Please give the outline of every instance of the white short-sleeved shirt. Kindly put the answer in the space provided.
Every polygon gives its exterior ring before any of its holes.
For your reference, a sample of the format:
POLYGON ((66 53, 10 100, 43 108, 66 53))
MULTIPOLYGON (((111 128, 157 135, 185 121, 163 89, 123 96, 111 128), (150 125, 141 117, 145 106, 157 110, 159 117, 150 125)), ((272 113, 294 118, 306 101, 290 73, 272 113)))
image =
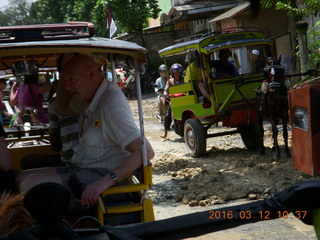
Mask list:
POLYGON ((74 166, 82 168, 100 168, 110 170, 115 169, 130 153, 124 148, 130 143, 141 135, 139 129, 135 124, 131 110, 124 95, 119 88, 108 80, 104 80, 101 84, 85 113, 80 119, 79 144, 74 149, 74 154, 71 161, 74 166))

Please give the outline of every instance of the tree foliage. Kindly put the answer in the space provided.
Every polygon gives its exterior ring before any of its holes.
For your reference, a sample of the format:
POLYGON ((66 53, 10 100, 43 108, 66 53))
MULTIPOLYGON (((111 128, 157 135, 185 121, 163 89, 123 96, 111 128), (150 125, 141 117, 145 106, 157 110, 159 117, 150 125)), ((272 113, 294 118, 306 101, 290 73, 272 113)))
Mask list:
POLYGON ((312 68, 318 68, 320 65, 320 57, 318 51, 318 50, 320 46, 320 30, 319 32, 320 26, 320 21, 318 21, 314 26, 309 29, 308 30, 307 34, 308 38, 310 41, 308 41, 309 56, 308 56, 312 65, 312 68))
POLYGON ((92 21, 95 25, 98 36, 106 36, 107 30, 107 20, 106 7, 110 8, 117 26, 119 32, 142 32, 142 29, 147 26, 147 19, 150 17, 155 19, 160 11, 157 0, 38 0, 31 5, 30 12, 30 18, 35 23, 59 23, 69 21, 92 21))
POLYGON ((9 0, 10 7, 0 12, 0 22, 1 26, 28 24, 41 24, 60 23, 68 21, 89 21, 95 24, 96 31, 98 36, 107 36, 107 19, 106 8, 110 8, 119 33, 124 32, 136 32, 141 33, 143 28, 147 26, 147 22, 148 18, 157 18, 160 11, 157 0, 38 0, 29 5, 26 0, 9 0))
POLYGON ((106 8, 109 7, 118 26, 124 32, 136 32, 140 33, 144 27, 147 27, 147 22, 148 18, 157 18, 160 11, 157 0, 98 0, 95 9, 96 17, 101 19, 97 19, 100 25, 106 17, 106 8))
POLYGON ((30 20, 29 8, 30 10, 30 4, 24 0, 9 0, 8 3, 8 7, 2 11, 0 11, 0 26, 5 26, 22 25, 29 24, 33 22, 30 20))
POLYGON ((313 15, 317 15, 320 11, 320 1, 318 0, 261 0, 261 4, 263 8, 273 8, 286 11, 288 14, 292 15, 292 14, 299 19, 300 19, 307 16, 313 15))
POLYGON ((310 66, 310 62, 312 66, 320 59, 316 56, 318 51, 315 51, 315 45, 318 42, 314 42, 315 38, 314 38, 318 33, 313 28, 312 33, 309 30, 309 36, 307 37, 304 30, 299 26, 303 25, 297 23, 302 23, 303 18, 305 17, 318 15, 320 12, 320 0, 261 0, 261 4, 263 8, 274 8, 278 10, 283 10, 287 12, 287 14, 293 16, 296 22, 296 29, 297 31, 299 44, 296 49, 296 53, 300 58, 300 67, 302 71, 306 71, 310 66), (314 37, 310 38, 311 34, 314 37))

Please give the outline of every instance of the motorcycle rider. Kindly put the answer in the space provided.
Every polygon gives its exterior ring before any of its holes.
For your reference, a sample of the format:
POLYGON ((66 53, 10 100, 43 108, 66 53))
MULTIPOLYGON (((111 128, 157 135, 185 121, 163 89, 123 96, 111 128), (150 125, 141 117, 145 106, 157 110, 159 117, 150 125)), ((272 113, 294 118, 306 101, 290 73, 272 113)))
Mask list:
POLYGON ((163 96, 164 89, 166 85, 167 81, 167 69, 165 64, 163 64, 159 66, 158 71, 160 75, 160 76, 156 81, 154 86, 155 88, 155 92, 157 93, 158 97, 157 105, 158 107, 158 113, 157 118, 161 121, 159 122, 164 122, 165 110, 165 100, 163 96))

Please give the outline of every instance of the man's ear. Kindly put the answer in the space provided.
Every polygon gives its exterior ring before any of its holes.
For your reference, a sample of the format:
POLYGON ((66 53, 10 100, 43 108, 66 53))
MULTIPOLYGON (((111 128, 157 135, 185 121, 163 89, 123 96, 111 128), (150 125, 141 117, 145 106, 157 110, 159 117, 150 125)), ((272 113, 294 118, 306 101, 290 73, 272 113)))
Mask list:
POLYGON ((94 80, 94 75, 95 73, 93 68, 92 67, 88 67, 87 69, 87 73, 89 77, 89 80, 92 81, 94 80))

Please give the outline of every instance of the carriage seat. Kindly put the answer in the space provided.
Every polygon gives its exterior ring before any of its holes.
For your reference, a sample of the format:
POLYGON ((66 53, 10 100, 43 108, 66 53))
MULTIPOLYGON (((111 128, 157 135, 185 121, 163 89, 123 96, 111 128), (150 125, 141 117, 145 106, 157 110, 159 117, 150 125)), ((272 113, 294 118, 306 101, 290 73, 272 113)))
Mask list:
POLYGON ((152 166, 150 162, 148 165, 140 168, 137 175, 133 176, 133 180, 132 184, 120 186, 114 186, 106 190, 100 195, 98 199, 97 212, 97 217, 101 225, 115 225, 131 223, 130 221, 137 222, 141 222, 154 221, 155 219, 153 210, 152 201, 147 195, 147 190, 149 190, 152 185, 152 166), (115 196, 120 195, 127 195, 130 197, 125 200, 121 198, 121 202, 107 201, 115 196))

